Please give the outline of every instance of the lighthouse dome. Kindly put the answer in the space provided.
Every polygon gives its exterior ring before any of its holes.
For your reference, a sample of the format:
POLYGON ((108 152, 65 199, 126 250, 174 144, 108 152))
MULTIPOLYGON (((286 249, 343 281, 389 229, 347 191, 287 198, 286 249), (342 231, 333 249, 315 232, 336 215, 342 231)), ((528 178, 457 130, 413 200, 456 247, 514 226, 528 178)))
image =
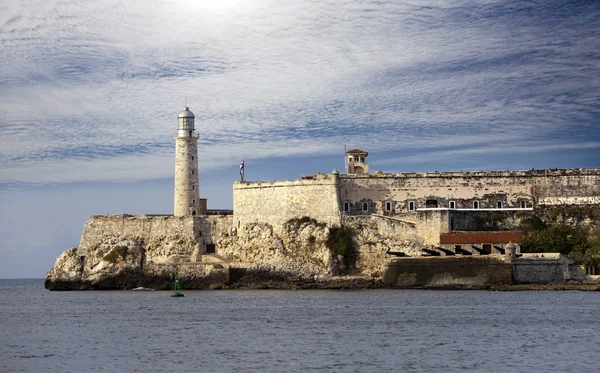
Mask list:
POLYGON ((182 110, 178 116, 178 118, 195 118, 195 116, 189 109, 189 107, 185 106, 183 112, 182 110))

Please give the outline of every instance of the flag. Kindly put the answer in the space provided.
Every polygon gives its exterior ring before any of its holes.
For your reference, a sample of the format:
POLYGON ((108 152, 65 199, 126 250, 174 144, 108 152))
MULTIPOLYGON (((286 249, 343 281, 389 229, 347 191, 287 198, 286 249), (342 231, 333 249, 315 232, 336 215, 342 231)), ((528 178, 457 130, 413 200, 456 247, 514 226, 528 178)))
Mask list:
POLYGON ((242 160, 242 162, 240 164, 240 172, 241 180, 244 181, 244 160, 242 160))

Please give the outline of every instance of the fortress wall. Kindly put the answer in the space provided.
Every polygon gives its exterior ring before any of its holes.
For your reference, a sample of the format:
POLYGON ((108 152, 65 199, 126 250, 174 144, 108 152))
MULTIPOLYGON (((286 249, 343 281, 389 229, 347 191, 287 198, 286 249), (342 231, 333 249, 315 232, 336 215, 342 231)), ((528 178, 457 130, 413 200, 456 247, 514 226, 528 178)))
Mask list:
POLYGON ((472 208, 472 199, 480 200, 480 208, 496 208, 498 199, 502 201, 505 207, 518 207, 520 199, 531 199, 532 186, 530 178, 522 177, 418 177, 404 177, 400 178, 391 176, 381 177, 350 177, 346 176, 340 179, 340 197, 341 201, 361 202, 368 199, 372 202, 377 212, 383 212, 383 202, 391 201, 394 212, 408 211, 408 201, 417 201, 417 208, 423 208, 427 199, 434 199, 438 201, 438 207, 448 207, 451 200, 456 201, 456 208, 472 208))
POLYGON ((236 182, 233 187, 234 217, 234 225, 236 226, 254 223, 266 223, 276 226, 280 226, 288 220, 305 216, 309 216, 321 222, 333 225, 339 225, 340 211, 336 187, 337 177, 332 175, 318 175, 318 179, 262 182, 236 182))
POLYGON ((538 198, 565 197, 585 197, 600 196, 600 172, 596 174, 581 174, 569 175, 571 174, 534 177, 535 193, 538 198))
POLYGON ((171 216, 133 215, 101 215, 97 216, 93 216, 86 222, 80 243, 79 248, 84 254, 104 237, 109 236, 129 236, 143 239, 146 242, 156 237, 178 235, 188 237, 195 240, 199 239, 197 226, 201 223, 202 218, 189 216, 179 217, 171 216))
POLYGON ((419 212, 417 216, 417 222, 416 229, 419 243, 426 246, 433 245, 438 246, 440 242, 440 234, 449 232, 449 220, 448 218, 449 210, 435 210, 433 211, 427 211, 419 212))
MULTIPOLYGON (((362 202, 369 202, 369 212, 395 214, 408 210, 408 201, 417 201, 417 208, 424 208, 426 200, 433 199, 438 200, 438 207, 447 208, 451 200, 456 202, 456 208, 473 208, 473 200, 479 200, 481 208, 496 208, 499 200, 504 208, 519 208, 521 200, 527 200, 529 208, 536 200, 560 197, 581 197, 600 196, 600 169, 570 170, 552 170, 497 172, 414 173, 391 174, 379 176, 353 175, 340 175, 340 202, 350 201, 353 205, 350 212, 354 214, 362 214, 362 202), (393 212, 384 212, 384 201, 392 202, 393 212)), ((583 199, 576 200, 581 203, 583 199)), ((591 200, 586 202, 595 203, 591 200)))
POLYGON ((204 244, 216 244, 221 237, 232 235, 233 221, 233 215, 211 215, 198 220, 197 228, 200 234, 201 240, 204 244))
POLYGON ((538 205, 547 205, 551 206, 560 205, 585 205, 596 204, 596 205, 600 204, 600 196, 589 196, 585 197, 543 197, 538 199, 538 205))
POLYGON ((521 258, 512 261, 513 275, 516 283, 542 283, 557 284, 564 283, 571 278, 569 267, 569 262, 561 259, 547 260, 521 258))
POLYGON ((501 230, 513 230, 517 229, 521 218, 525 216, 530 216, 534 212, 525 210, 521 211, 517 214, 514 210, 503 211, 499 210, 491 212, 487 211, 480 211, 450 210, 449 222, 450 226, 450 230, 465 231, 478 231, 501 230))
POLYGON ((384 265, 383 281, 386 285, 403 287, 431 285, 474 285, 497 284, 512 284, 511 266, 498 258, 490 257, 469 256, 465 257, 422 257, 393 259, 384 265))

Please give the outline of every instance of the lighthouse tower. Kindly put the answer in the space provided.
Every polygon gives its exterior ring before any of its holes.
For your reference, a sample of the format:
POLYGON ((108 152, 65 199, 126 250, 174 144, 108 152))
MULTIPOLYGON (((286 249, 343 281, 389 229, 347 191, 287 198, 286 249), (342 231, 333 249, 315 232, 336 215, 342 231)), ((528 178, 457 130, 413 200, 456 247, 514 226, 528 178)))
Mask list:
POLYGON ((195 117, 187 105, 178 117, 178 130, 177 135, 174 139, 176 144, 175 157, 174 200, 174 216, 200 215, 205 213, 201 208, 201 204, 199 192, 198 159, 198 153, 197 148, 198 136, 195 130, 194 123, 195 117))

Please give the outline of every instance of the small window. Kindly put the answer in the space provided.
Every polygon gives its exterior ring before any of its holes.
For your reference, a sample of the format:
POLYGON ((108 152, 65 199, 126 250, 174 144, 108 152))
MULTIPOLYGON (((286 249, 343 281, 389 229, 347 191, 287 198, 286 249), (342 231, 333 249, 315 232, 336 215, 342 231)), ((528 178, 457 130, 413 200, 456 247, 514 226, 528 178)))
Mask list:
POLYGON ((456 207, 455 201, 450 201, 449 204, 449 208, 451 209, 455 209, 456 207))
POLYGON ((521 208, 527 208, 527 201, 523 200, 520 201, 521 208))
POLYGON ((196 189, 195 188, 195 185, 192 185, 192 190, 196 189))
POLYGON ((498 209, 502 209, 502 202, 500 201, 497 202, 497 207, 498 209))
POLYGON ((473 209, 479 209, 479 201, 473 201, 473 209))
POLYGON ((358 156, 355 156, 354 159, 355 162, 358 162, 359 159, 358 156))
POLYGON ((344 212, 348 212, 349 211, 350 203, 348 202, 344 202, 343 208, 344 210, 344 212))
POLYGON ((209 254, 214 254, 216 251, 215 244, 206 244, 206 253, 209 254))
POLYGON ((415 203, 414 201, 410 201, 409 204, 409 211, 414 211, 415 209, 415 203))
POLYGON ((194 210, 192 210, 192 215, 196 216, 194 215, 196 215, 196 211, 194 210))
POLYGON ((455 250, 460 250, 462 249, 462 245, 456 244, 458 245, 454 245, 455 252, 457 251, 455 250))
POLYGON ((192 202, 192 204, 195 204, 195 199, 193 199, 192 202))
POLYGON ((353 161, 353 157, 351 156, 349 156, 348 159, 349 162, 352 162, 353 161))
POLYGON ((385 203, 385 211, 389 211, 388 212, 392 210, 392 203, 388 201, 386 202, 385 203))
POLYGON ((362 210, 366 212, 367 210, 368 212, 368 204, 367 202, 363 202, 362 206, 362 210))
POLYGON ((193 176, 195 173, 195 171, 193 170, 191 172, 193 176))
POLYGON ((191 160, 193 161, 194 160, 194 156, 191 156, 191 160))

